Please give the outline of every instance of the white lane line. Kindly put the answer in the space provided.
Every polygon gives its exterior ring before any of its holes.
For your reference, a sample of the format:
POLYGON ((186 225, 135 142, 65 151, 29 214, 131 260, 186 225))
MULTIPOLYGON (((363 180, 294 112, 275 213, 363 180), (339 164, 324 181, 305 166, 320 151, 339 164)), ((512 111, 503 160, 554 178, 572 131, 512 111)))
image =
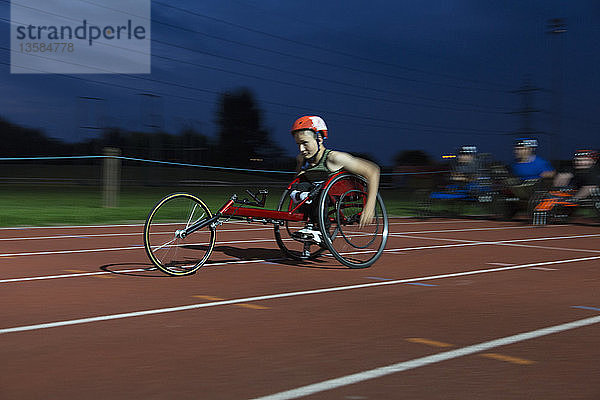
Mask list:
MULTIPOLYGON (((21 237, 0 238, 0 241, 10 241, 33 240, 42 240, 61 239, 84 238, 110 237, 131 236, 138 236, 140 237, 144 234, 141 232, 137 232, 133 233, 117 233, 95 234, 84 234, 86 233, 69 235, 45 236, 21 237)), ((218 230, 219 233, 226 232, 234 232, 259 231, 268 230, 270 231, 274 228, 266 228, 249 228, 242 231, 238 229, 228 229, 218 230)), ((165 235, 174 233, 170 231, 166 231, 162 232, 152 232, 153 235, 165 234, 165 235)), ((200 231, 199 233, 208 233, 208 231, 200 231)))
POLYGON ((487 265, 502 266, 512 266, 516 264, 505 263, 491 262, 486 264, 489 264, 487 265))
MULTIPOLYGON (((527 225, 521 225, 519 226, 493 227, 473 228, 455 229, 439 230, 417 231, 398 232, 394 233, 390 233, 389 236, 399 236, 409 234, 437 233, 454 232, 480 231, 506 230, 511 229, 537 229, 539 228, 527 225)), ((543 228, 554 228, 557 227, 565 225, 548 225, 543 228)))
POLYGON ((573 239, 595 237, 600 236, 600 234, 585 234, 583 235, 559 236, 517 239, 488 242, 476 241, 463 239, 443 238, 424 237, 412 235, 402 235, 402 237, 417 239, 421 239, 456 242, 474 244, 483 244, 498 245, 522 247, 537 248, 552 250, 558 250, 582 252, 596 253, 600 253, 600 250, 581 249, 533 245, 520 244, 521 242, 544 241, 552 240, 573 239))
POLYGON ((0 254, 0 257, 6 257, 27 256, 50 255, 64 254, 85 253, 95 252, 112 251, 127 250, 142 249, 145 247, 142 245, 136 245, 136 246, 109 248, 86 249, 70 250, 48 251, 31 252, 13 253, 6 253, 0 254))
POLYGON ((397 280, 352 285, 283 293, 250 297, 237 299, 195 304, 165 308, 106 315, 93 317, 23 326, 0 329, 0 334, 34 330, 89 323, 158 314, 234 304, 249 302, 260 301, 299 296, 343 291, 407 283, 412 282, 425 281, 480 274, 520 269, 540 266, 587 261, 600 259, 600 256, 550 261, 488 269, 476 270, 397 280))
MULTIPOLYGON (((386 249, 383 253, 393 253, 402 251, 406 251, 460 247, 484 245, 493 245, 498 242, 478 242, 455 239, 429 238, 422 238, 426 239, 448 241, 459 241, 459 244, 430 246, 409 247, 393 249, 386 249)), ((20 253, 16 253, 0 254, 0 257, 29 256, 32 255, 49 255, 74 253, 97 252, 112 250, 126 250, 143 249, 142 245, 124 248, 117 248, 78 250, 70 250, 50 252, 20 253)), ((54 279, 106 274, 111 272, 92 272, 83 274, 67 274, 44 276, 6 279, 0 280, 0 283, 7 283, 25 281, 54 279)), ((251 241, 240 241, 220 242, 219 245, 230 244, 235 244, 261 241, 266 242, 271 241, 271 238, 251 241)), ((214 263, 206 264, 205 267, 209 267, 213 265, 221 265, 246 262, 245 259, 240 261, 221 263, 214 263)), ((279 258, 274 259, 269 259, 251 260, 247 262, 269 262, 282 260, 279 258)), ((519 241, 551 240, 553 237, 545 238, 517 239, 519 241)), ((579 237, 584 235, 560 237, 562 239, 579 237)), ((141 271, 145 271, 143 269, 131 270, 126 272, 141 271)), ((487 263, 491 265, 504 265, 499 263, 487 263)), ((203 243, 196 243, 197 246, 203 243)), ((353 253, 343 253, 346 255, 353 253)), ((287 241, 292 239, 283 239, 287 241)))
MULTIPOLYGON (((60 239, 83 238, 103 237, 122 236, 141 236, 143 232, 133 232, 131 233, 115 233, 93 234, 87 234, 83 233, 79 234, 57 235, 53 236, 46 236, 18 237, 0 238, 0 241, 10 241, 33 240, 43 240, 60 239)), ((223 229, 218 230, 219 233, 230 232, 242 233, 248 231, 269 231, 273 230, 273 226, 265 226, 265 227, 238 229, 223 229)), ((109 225, 105 227, 116 227, 139 226, 137 225, 115 225, 113 226, 109 225)), ((408 233, 432 233, 433 231, 417 231, 415 232, 405 232, 408 233)), ((454 232, 458 230, 441 230, 435 232, 439 233, 444 232, 454 232)), ((166 231, 164 232, 155 232, 154 234, 167 234, 171 233, 166 231)), ((390 223, 390 225, 399 224, 412 224, 410 223, 390 223)), ((18 229, 16 228, 0 228, 1 229, 18 229)), ((403 234, 401 231, 397 233, 393 235, 403 234)), ((501 229, 507 229, 512 227, 504 227, 501 229)), ((170 224, 156 224, 159 225, 172 225, 170 224)), ((241 222, 245 225, 249 224, 245 222, 241 222)), ((201 231, 200 233, 204 233, 208 231, 201 231)), ((489 229, 487 228, 476 228, 479 229, 489 229)), ((497 228, 488 228, 492 230, 497 228)), ((230 224, 233 222, 229 222, 226 224, 230 224)), ((520 225, 519 228, 523 228, 520 225)))
MULTIPOLYGON (((154 267, 150 267, 148 268, 143 268, 124 270, 104 271, 100 272, 78 273, 55 275, 29 277, 4 279, 0 280, 0 283, 24 282, 29 281, 44 280, 81 277, 88 276, 114 274, 120 274, 136 272, 142 272, 155 271, 158 269, 154 267)), ((205 268, 215 266, 241 264, 264 263, 272 263, 272 261, 277 261, 286 260, 286 258, 276 258, 274 259, 241 260, 224 261, 222 262, 207 263, 201 268, 205 268)), ((167 278, 166 274, 164 277, 167 278)))
MULTIPOLYGON (((56 229, 84 229, 93 228, 95 229, 121 227, 142 227, 146 224, 142 223, 138 223, 136 224, 118 224, 96 225, 82 225, 60 226, 56 225, 48 226, 35 226, 13 227, 0 227, 0 231, 5 230, 23 230, 56 229)), ((248 225, 244 222, 228 221, 223 224, 243 224, 248 225)), ((157 225, 173 225, 173 223, 158 223, 157 225)))
MULTIPOLYGON (((63 254, 96 252, 122 250, 132 250, 142 248, 144 247, 140 245, 139 246, 135 246, 112 248, 88 249, 66 250, 48 251, 13 253, 0 253, 0 257, 30 256, 39 255, 48 255, 63 254)), ((514 242, 509 240, 507 241, 481 242, 457 239, 441 239, 439 240, 457 241, 465 244, 455 245, 427 246, 399 249, 385 250, 388 251, 415 250, 420 249, 455 247, 459 247, 473 245, 480 245, 506 243, 514 242)), ((398 233, 390 233, 390 236, 402 237, 408 234, 429 233, 437 233, 463 231, 451 229, 453 230, 422 231, 398 233)), ((251 243, 259 240, 244 240, 246 241, 225 242, 221 242, 218 244, 239 243, 251 243)), ((516 241, 539 240, 550 240, 550 238, 539 238, 535 239, 519 239, 516 241)), ((478 228, 474 230, 499 229, 497 228, 478 228)), ((270 241, 273 239, 259 239, 262 241, 270 241)), ((600 236, 600 235, 589 235, 592 236, 600 236)), ((500 229, 509 229, 510 227, 500 229)), ((524 228, 522 227, 513 227, 516 228, 524 228)), ((586 235, 581 235, 579 236, 583 237, 586 235)))
MULTIPOLYGON (((5 230, 53 229, 76 229, 99 228, 126 227, 143 227, 145 223, 139 223, 135 224, 118 224, 96 225, 74 225, 60 226, 56 225, 46 226, 33 226, 11 227, 0 227, 0 231, 5 230)), ((483 220, 450 220, 446 221, 437 221, 433 222, 429 221, 399 222, 390 222, 390 224, 441 224, 464 223, 479 223, 490 222, 483 220)), ((225 224, 237 224, 246 225, 249 223, 242 221, 229 221, 225 224)), ((412 218, 410 217, 389 217, 390 220, 406 218, 412 218)))
POLYGON ((534 245, 530 245, 514 243, 499 243, 499 245, 504 246, 521 247, 541 249, 548 250, 556 250, 576 252, 599 253, 600 253, 600 250, 580 249, 571 248, 557 247, 546 246, 534 245))
POLYGON ((596 316, 565 323, 497 339, 457 349, 394 364, 324 381, 317 383, 253 399, 254 400, 290 400, 329 390, 377 378, 388 375, 413 369, 449 360, 516 343, 587 326, 595 324, 600 322, 600 316, 596 316))

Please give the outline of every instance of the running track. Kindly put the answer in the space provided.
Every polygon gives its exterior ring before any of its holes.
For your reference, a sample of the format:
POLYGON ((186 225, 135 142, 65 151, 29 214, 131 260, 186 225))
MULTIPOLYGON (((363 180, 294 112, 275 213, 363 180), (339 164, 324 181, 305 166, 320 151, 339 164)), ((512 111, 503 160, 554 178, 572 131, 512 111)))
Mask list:
POLYGON ((115 226, 0 229, 0 286, 2 303, 0 314, 0 399, 295 399, 600 399, 600 290, 600 227, 582 225, 539 227, 479 220, 443 220, 421 221, 393 219, 386 252, 371 269, 348 270, 329 257, 304 265, 282 259, 269 226, 232 223, 220 227, 211 263, 191 277, 171 278, 150 270, 141 243, 141 225, 115 226))

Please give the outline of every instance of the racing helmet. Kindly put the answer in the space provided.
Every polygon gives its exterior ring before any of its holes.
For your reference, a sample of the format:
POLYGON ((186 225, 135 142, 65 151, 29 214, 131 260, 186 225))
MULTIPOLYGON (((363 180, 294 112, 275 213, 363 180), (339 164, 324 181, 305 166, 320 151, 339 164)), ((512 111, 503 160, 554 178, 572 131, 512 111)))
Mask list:
POLYGON ((297 119, 294 123, 291 130, 291 134, 293 135, 295 131, 307 129, 312 131, 316 133, 320 133, 325 140, 328 135, 328 130, 326 125, 324 121, 321 117, 317 116, 304 116, 297 119))
POLYGON ((520 138, 515 141, 514 147, 523 147, 532 149, 534 151, 538 148, 538 143, 537 139, 531 138, 520 138))
POLYGON ((461 147, 460 146, 458 153, 461 154, 476 154, 477 152, 477 147, 473 145, 465 145, 461 147))
POLYGON ((598 161, 599 155, 598 151, 587 149, 579 149, 581 150, 577 150, 574 154, 574 158, 581 157, 585 157, 593 159, 595 162, 598 161))

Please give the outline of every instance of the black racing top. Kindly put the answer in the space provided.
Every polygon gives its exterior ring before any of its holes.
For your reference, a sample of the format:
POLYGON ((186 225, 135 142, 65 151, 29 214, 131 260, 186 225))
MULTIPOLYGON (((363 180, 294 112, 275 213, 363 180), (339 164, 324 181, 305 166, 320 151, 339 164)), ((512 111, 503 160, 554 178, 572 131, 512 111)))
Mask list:
POLYGON ((326 148, 319 161, 314 165, 312 166, 307 162, 302 166, 301 171, 299 176, 308 181, 312 183, 321 182, 327 180, 331 176, 341 170, 341 168, 335 171, 331 171, 327 166, 326 162, 331 150, 326 148))

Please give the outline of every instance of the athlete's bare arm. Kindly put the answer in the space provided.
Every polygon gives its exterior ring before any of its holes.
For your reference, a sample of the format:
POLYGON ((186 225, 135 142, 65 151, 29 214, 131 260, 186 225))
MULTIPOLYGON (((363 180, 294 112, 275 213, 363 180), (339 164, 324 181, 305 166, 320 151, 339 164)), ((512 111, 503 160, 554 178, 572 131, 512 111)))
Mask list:
POLYGON ((331 151, 327 159, 327 166, 332 172, 342 168, 347 171, 364 177, 367 181, 367 201, 362 213, 360 223, 360 227, 373 222, 377 195, 379 185, 380 169, 377 165, 367 160, 355 157, 347 153, 335 151, 331 151))
POLYGON ((551 178, 555 177, 556 173, 555 169, 550 171, 545 171, 540 174, 541 178, 551 178))
POLYGON ((556 187, 563 187, 568 185, 571 180, 574 176, 572 173, 569 172, 565 173, 560 173, 556 175, 552 184, 556 187))

